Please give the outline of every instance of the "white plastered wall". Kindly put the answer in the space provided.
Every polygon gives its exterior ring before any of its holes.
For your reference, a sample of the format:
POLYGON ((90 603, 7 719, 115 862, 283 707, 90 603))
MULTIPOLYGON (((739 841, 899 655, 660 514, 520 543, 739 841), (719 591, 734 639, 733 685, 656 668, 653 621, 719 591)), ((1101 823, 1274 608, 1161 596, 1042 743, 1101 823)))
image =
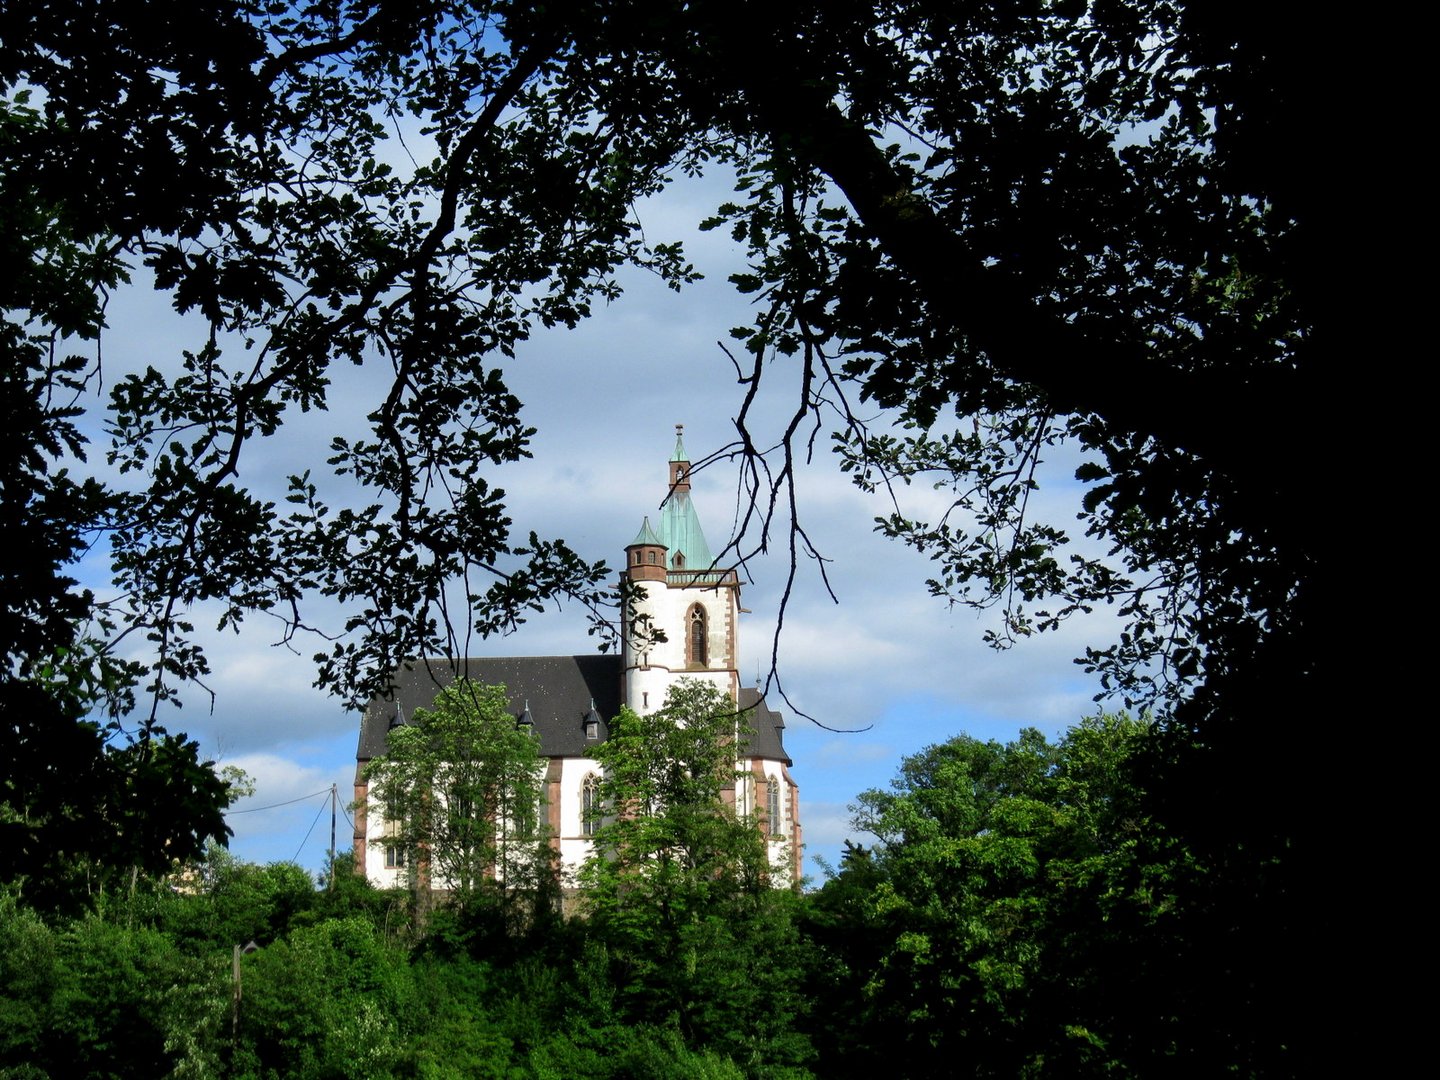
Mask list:
POLYGON ((734 699, 738 689, 738 668, 735 654, 737 594, 735 587, 672 586, 656 581, 636 582, 642 594, 636 605, 637 614, 649 616, 651 626, 664 632, 665 642, 639 642, 627 638, 624 649, 626 673, 626 704, 638 714, 647 714, 660 708, 671 685, 681 676, 709 681, 734 699), (686 663, 690 610, 698 603, 706 614, 707 662, 703 667, 686 663))

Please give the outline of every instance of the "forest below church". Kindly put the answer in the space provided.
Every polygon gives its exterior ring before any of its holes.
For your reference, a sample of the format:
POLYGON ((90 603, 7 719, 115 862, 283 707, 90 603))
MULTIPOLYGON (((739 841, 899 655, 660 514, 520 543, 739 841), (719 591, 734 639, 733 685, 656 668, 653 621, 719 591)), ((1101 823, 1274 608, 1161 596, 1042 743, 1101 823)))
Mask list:
POLYGON ((1315 732, 1365 716, 1347 607, 1356 561, 1338 557, 1331 417, 1391 415, 1379 400, 1397 305, 1371 252, 1375 216, 1407 205, 1372 159, 1358 187, 1335 166, 1334 101, 1385 115, 1348 25, 1230 0, 591 0, 564 5, 508 0, 6 0, 0 17, 0 521, 13 545, 0 567, 0 1067, 4 1077, 143 1075, 812 1075, 1299 1074, 1355 1025, 1324 948, 1390 891, 1334 864, 1360 817, 1335 813, 1335 741, 1315 732), (472 873, 462 902, 431 907, 340 873, 321 889, 296 867, 240 864, 224 853, 236 786, 173 720, 210 693, 212 643, 243 624, 272 626, 280 648, 313 651, 315 685, 355 707, 413 657, 455 658, 562 602, 611 644, 632 610, 608 566, 515 517, 500 480, 541 441, 507 381, 533 335, 575 331, 641 275, 684 297, 700 275, 684 245, 641 218, 664 192, 695 177, 721 181, 728 197, 687 224, 730 251, 729 284, 750 306, 715 351, 734 372, 733 441, 693 465, 739 475, 727 564, 780 561, 780 631, 798 574, 828 575, 804 509, 805 467, 828 447, 842 477, 885 503, 876 532, 922 558, 936 604, 981 612, 997 649, 1086 626, 1076 659, 1116 710, 1051 742, 1029 731, 1009 745, 957 737, 907 759, 891 789, 857 793, 852 814, 867 839, 805 893, 773 888, 750 827, 715 814, 711 772, 673 774, 671 795, 602 829, 581 918, 560 919, 545 872, 500 891, 472 873), (176 329, 126 326, 138 364, 113 370, 113 298, 148 285, 176 329), (1078 512, 1044 498, 1056 458, 1072 464, 1078 512), (313 460, 280 460, 279 432, 314 429, 313 460), (934 514, 901 511, 904 489, 932 491, 934 514))
MULTIPOLYGON (((890 789, 862 792, 851 810, 874 844, 851 847, 817 890, 776 888, 756 823, 736 820, 721 803, 733 713, 689 689, 651 718, 619 717, 615 736, 596 755, 606 769, 605 803, 630 809, 599 826, 574 917, 559 915, 559 882, 512 872, 509 889, 479 874, 434 904, 411 890, 380 891, 356 874, 349 851, 317 883, 295 864, 245 865, 218 848, 162 877, 136 875, 65 909, 38 910, 11 892, 0 900, 0 1075, 13 1080, 68 1077, 443 1077, 644 1078, 852 1076, 883 1069, 909 1076, 1135 1075, 1261 1067, 1283 1047, 1216 1042, 1209 989, 1173 977, 1209 964, 1193 909, 1199 869, 1187 850, 1147 816, 1133 758, 1150 725, 1116 716, 1084 721, 1054 745, 1032 729, 1008 745, 958 737, 906 760, 890 789)), ((488 780, 470 779, 464 804, 479 809, 488 780)), ((517 734, 500 696, 493 730, 517 734)), ((494 834, 474 855, 494 865, 494 834)), ((452 828, 435 846, 464 846, 452 828)))

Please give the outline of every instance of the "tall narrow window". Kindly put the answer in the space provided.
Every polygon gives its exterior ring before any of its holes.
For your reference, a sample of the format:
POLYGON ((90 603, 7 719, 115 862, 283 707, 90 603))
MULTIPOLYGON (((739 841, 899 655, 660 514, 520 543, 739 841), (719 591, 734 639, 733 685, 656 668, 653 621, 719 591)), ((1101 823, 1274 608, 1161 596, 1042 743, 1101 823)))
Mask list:
POLYGON ((400 822, 387 819, 384 824, 383 835, 387 841, 385 848, 385 865, 387 869, 403 869, 406 864, 406 853, 402 841, 400 822))
POLYGON ((515 834, 519 839, 534 839, 538 826, 540 808, 535 799, 534 792, 521 789, 513 792, 511 798, 512 802, 515 834))
POLYGON ((784 834, 784 823, 781 811, 781 804, 780 785, 776 780, 770 779, 767 783, 767 820, 771 836, 779 836, 784 834))
POLYGON ((601 815, 599 784, 598 777, 591 773, 582 783, 581 804, 582 836, 594 836, 598 829, 601 815))
POLYGON ((708 631, 705 609, 697 603, 689 611, 689 654, 688 661, 691 666, 708 666, 708 631))

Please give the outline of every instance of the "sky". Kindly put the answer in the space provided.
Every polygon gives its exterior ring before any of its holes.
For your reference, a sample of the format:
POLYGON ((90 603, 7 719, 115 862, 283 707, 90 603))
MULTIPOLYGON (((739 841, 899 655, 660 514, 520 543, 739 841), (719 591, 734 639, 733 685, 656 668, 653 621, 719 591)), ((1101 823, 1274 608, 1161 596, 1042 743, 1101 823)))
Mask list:
MULTIPOLYGON (((1087 644, 1104 643, 1116 633, 1113 615, 1102 611, 998 653, 981 641, 997 615, 952 608, 927 593, 928 559, 874 533, 874 517, 890 512, 889 504, 854 487, 829 454, 827 428, 799 479, 800 513, 826 563, 836 599, 830 600, 813 565, 802 566, 778 644, 778 672, 792 705, 770 698, 787 717, 786 745, 800 789, 807 876, 823 882, 822 861, 837 865, 844 839, 868 840, 848 828, 849 806, 862 790, 887 786, 904 756, 961 733, 1004 741, 1031 725, 1053 736, 1095 710, 1096 681, 1073 662, 1087 644)), ((505 489, 516 532, 562 537, 583 556, 621 566, 624 548, 664 496, 675 424, 683 424, 690 457, 697 461, 731 442, 743 391, 719 342, 753 315, 725 278, 744 266, 725 232, 699 233, 694 225, 732 194, 723 176, 680 182, 636 209, 651 240, 681 240, 706 279, 676 294, 644 272, 624 275, 625 294, 576 330, 538 333, 504 366, 507 382, 524 404, 522 419, 537 430, 529 460, 485 472, 487 480, 505 489)), ((293 650, 277 644, 279 624, 263 615, 251 617, 238 634, 206 632, 207 612, 194 620, 208 646, 213 699, 194 691, 163 722, 196 738, 207 758, 246 770, 257 792, 231 809, 232 851, 247 861, 293 860, 318 870, 330 844, 331 787, 338 789, 337 844, 348 848, 359 715, 313 687, 317 643, 293 650)), ((384 370, 338 370, 329 409, 247 448, 240 479, 275 500, 283 497, 286 476, 305 467, 322 470, 330 435, 354 430, 388 385, 384 370)), ((203 329, 177 316, 143 282, 113 298, 104 346, 106 383, 147 364, 167 368, 203 329)), ((767 672, 787 560, 781 549, 749 562, 740 639, 742 682, 762 682, 767 672)), ((514 635, 475 644, 477 655, 574 654, 595 649, 582 611, 565 606, 535 618, 514 635)), ((722 462, 695 475, 692 495, 712 550, 725 546, 735 517, 738 466, 722 462)), ((1072 461, 1059 451, 1038 497, 1041 512, 1074 534, 1079 498, 1072 461)), ((793 381, 783 359, 772 369, 755 426, 777 434, 792 402, 793 381)), ((906 515, 933 521, 948 503, 943 492, 913 487, 901 493, 906 515)), ((104 552, 96 550, 81 569, 85 583, 105 594, 104 552)))

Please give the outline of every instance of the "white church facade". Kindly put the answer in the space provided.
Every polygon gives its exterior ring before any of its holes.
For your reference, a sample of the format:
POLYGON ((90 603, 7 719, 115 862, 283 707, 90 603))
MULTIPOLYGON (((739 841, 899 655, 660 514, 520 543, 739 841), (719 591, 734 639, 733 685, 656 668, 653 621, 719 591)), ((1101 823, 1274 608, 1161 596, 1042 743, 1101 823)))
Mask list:
POLYGON ((736 570, 716 568, 691 498, 688 459, 679 427, 669 467, 669 488, 655 524, 646 517, 635 540, 626 547, 622 580, 634 588, 633 616, 617 655, 466 658, 453 667, 448 661, 418 661, 393 674, 389 692, 371 701, 362 718, 357 751, 354 848, 357 871, 381 887, 401 887, 408 881, 400 849, 385 842, 390 830, 379 807, 367 803, 366 765, 385 752, 389 731, 432 702, 458 675, 479 683, 505 686, 511 712, 537 735, 546 765, 542 812, 562 882, 568 883, 591 852, 598 765, 586 752, 608 737, 608 724, 624 704, 642 716, 660 708, 676 679, 689 678, 711 682, 747 713, 751 731, 738 741, 735 780, 721 796, 765 835, 778 884, 800 881, 802 843, 799 792, 783 742, 784 724, 780 713, 770 710, 756 688, 741 686, 739 673, 740 585, 736 570))

